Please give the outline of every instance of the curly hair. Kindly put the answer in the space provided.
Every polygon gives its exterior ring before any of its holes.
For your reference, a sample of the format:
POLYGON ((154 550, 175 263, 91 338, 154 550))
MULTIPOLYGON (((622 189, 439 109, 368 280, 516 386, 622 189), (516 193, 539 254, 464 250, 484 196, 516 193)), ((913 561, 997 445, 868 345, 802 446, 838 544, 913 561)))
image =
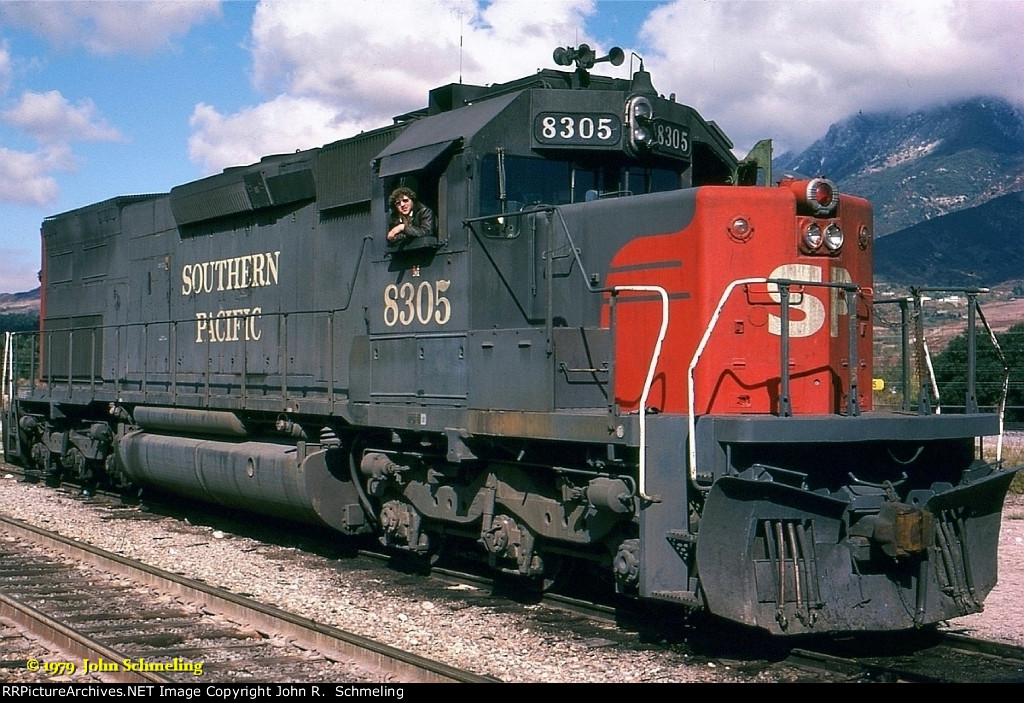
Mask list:
POLYGON ((398 200, 405 196, 409 197, 415 205, 418 201, 416 193, 411 189, 407 187, 399 187, 392 191, 388 199, 389 208, 395 209, 398 200))

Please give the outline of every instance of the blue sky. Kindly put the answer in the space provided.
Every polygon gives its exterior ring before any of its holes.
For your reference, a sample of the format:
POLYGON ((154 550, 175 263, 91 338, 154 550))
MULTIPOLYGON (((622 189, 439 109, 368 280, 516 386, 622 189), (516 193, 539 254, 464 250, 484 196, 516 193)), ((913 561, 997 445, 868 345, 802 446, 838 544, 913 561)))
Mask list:
MULTIPOLYGON (((155 192, 270 154, 317 146, 389 122, 394 115, 425 106, 428 89, 451 82, 494 83, 553 67, 552 49, 586 42, 604 53, 614 44, 643 58, 657 88, 719 123, 743 154, 758 138, 773 137, 777 152, 802 148, 823 135, 830 124, 859 111, 906 111, 977 95, 993 95, 1024 105, 1024 0, 789 0, 679 0, 668 2, 617 0, 289 0, 269 2, 194 0, 0 1, 0 292, 18 292, 38 286, 40 223, 44 217, 119 195, 155 192)), ((629 61, 619 68, 599 63, 599 73, 628 77, 629 61)))

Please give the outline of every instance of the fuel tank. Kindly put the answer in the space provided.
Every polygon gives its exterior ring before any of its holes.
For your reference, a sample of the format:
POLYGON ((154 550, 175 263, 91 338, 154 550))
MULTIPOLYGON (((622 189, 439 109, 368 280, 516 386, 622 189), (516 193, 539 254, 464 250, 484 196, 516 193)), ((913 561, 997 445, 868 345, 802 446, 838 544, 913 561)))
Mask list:
POLYGON ((358 493, 349 478, 342 451, 335 449, 325 449, 315 445, 243 441, 237 442, 158 435, 140 431, 127 434, 118 442, 117 453, 125 473, 135 484, 209 503, 232 507, 306 523, 322 524, 349 534, 360 533, 369 529, 358 493))

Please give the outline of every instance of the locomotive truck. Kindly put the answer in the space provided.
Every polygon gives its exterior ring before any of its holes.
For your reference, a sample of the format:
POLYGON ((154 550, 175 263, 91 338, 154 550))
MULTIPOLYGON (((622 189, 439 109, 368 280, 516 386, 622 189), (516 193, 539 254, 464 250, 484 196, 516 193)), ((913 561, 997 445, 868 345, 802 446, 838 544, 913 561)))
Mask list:
POLYGON ((872 410, 873 226, 869 202, 840 192, 826 176, 772 178, 770 142, 761 142, 742 160, 718 125, 656 89, 641 60, 628 79, 594 75, 596 62, 623 63, 621 49, 600 57, 585 44, 554 51, 558 68, 490 87, 455 83, 431 90, 427 108, 395 117, 393 124, 317 148, 272 156, 155 194, 114 197, 43 221, 41 330, 10 346, 9 368, 29 369, 4 418, 5 455, 49 476, 150 489, 276 517, 326 525, 343 535, 375 535, 390 548, 429 557, 451 540, 472 544, 494 569, 533 581, 549 580, 568 562, 598 570, 626 597, 679 603, 778 634, 907 629, 978 611, 997 580, 996 552, 1002 503, 1013 473, 981 457, 979 439, 1000 433, 1000 419, 969 404, 964 414, 940 414, 925 401, 894 413, 872 410), (437 235, 387 243, 387 195, 398 186, 412 187, 436 214, 437 235))

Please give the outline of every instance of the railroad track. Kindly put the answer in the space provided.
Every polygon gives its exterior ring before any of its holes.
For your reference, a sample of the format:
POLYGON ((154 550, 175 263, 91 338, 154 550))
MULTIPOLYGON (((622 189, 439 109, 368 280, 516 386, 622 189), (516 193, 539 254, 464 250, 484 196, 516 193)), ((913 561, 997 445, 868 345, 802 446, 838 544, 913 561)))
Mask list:
POLYGON ((29 670, 35 668, 28 663, 32 661, 65 661, 70 659, 70 655, 65 651, 58 649, 52 638, 44 640, 21 625, 18 619, 3 615, 8 609, 5 598, 0 594, 0 665, 0 683, 36 683, 55 679, 47 671, 29 670))
MULTIPOLYGON (((418 570, 428 573, 431 578, 455 587, 466 586, 494 592, 514 600, 523 600, 524 594, 535 603, 612 624, 623 615, 623 611, 610 604, 606 598, 601 602, 559 592, 524 589, 520 580, 515 577, 497 577, 489 569, 486 574, 435 564, 428 566, 417 557, 399 554, 384 549, 374 542, 369 542, 357 549, 347 551, 378 563, 395 565, 398 569, 418 570)), ((215 505, 192 505, 189 516, 197 516, 201 522, 224 523, 226 531, 249 535, 262 540, 262 534, 252 535, 254 525, 227 515, 215 505)), ((146 499, 147 512, 135 513, 136 517, 164 515, 178 516, 181 508, 172 502, 166 502, 166 496, 155 495, 146 499)), ((104 505, 113 511, 124 506, 121 493, 95 488, 88 491, 89 501, 96 505, 104 505)), ((22 480, 27 480, 31 477, 21 468, 11 464, 0 464, 0 468, 22 480)), ((62 487, 70 494, 86 494, 82 486, 65 481, 62 487)), ((280 534, 289 529, 289 525, 278 525, 275 533, 280 534)), ((39 481, 39 476, 32 475, 30 480, 39 481)))
POLYGON ((210 586, 91 547, 16 520, 0 517, 0 616, 34 632, 55 646, 33 656, 3 654, 8 670, 22 665, 68 681, 90 674, 104 681, 135 683, 344 682, 351 683, 482 682, 495 680, 425 659, 341 630, 328 627, 210 586))
POLYGON ((853 641, 835 642, 809 648, 794 648, 781 664, 795 672, 804 672, 815 680, 851 682, 918 683, 1024 683, 1024 648, 967 637, 954 633, 929 631, 921 633, 905 633, 883 638, 859 638, 853 641))
MULTIPOLYGON (((766 680, 795 681, 888 682, 960 682, 1023 681, 1024 662, 1023 650, 959 636, 945 636, 933 631, 869 638, 848 639, 832 643, 826 638, 802 639, 799 648, 783 640, 752 637, 749 630, 719 622, 707 623, 696 613, 687 624, 667 613, 651 620, 650 603, 643 614, 646 622, 641 625, 620 608, 598 607, 570 599, 561 603, 557 595, 547 594, 527 599, 528 604, 541 604, 562 610, 563 614, 534 611, 534 621, 556 623, 561 632, 573 629, 578 639, 595 640, 597 648, 648 649, 653 640, 676 652, 685 651, 693 663, 707 661, 706 665, 730 668, 752 678, 765 671, 766 680), (649 644, 637 645, 631 631, 642 632, 639 639, 649 644), (600 620, 604 628, 586 624, 600 620)), ((467 580, 465 572, 453 572, 435 565, 430 570, 430 579, 416 581, 424 599, 450 597, 454 593, 465 594, 467 604, 478 598, 501 599, 505 589, 488 579, 467 580), (472 584, 472 589, 451 591, 449 584, 472 584)), ((251 523, 232 524, 222 517, 211 521, 227 530, 258 530, 253 539, 262 539, 262 533, 251 523)), ((113 507, 95 498, 89 502, 121 513, 121 506, 113 507)), ((521 593, 508 593, 509 601, 523 601, 521 593)), ((291 535, 284 538, 286 545, 302 536, 291 535)), ((155 514, 128 511, 138 518, 155 514)), ((388 557, 373 553, 374 560, 388 561, 388 557)), ((152 505, 162 511, 164 506, 152 505)))

